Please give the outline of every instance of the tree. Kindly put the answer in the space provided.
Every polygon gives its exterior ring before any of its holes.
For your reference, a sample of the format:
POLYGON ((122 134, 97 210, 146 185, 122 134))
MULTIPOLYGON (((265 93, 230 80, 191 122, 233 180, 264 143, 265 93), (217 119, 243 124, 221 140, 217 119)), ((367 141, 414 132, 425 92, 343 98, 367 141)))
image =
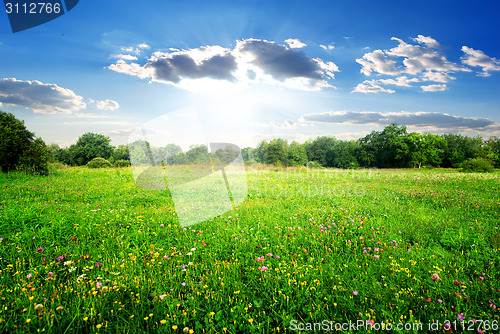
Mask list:
POLYGON ((339 141, 327 151, 327 158, 329 166, 338 168, 342 168, 346 169, 351 168, 358 168, 359 164, 355 156, 358 144, 357 141, 352 140, 350 141, 339 141))
POLYGON ((293 141, 290 145, 289 149, 288 160, 290 165, 294 166, 301 165, 305 165, 308 161, 308 159, 306 151, 304 147, 299 143, 295 141, 293 141))
POLYGON ((274 139, 269 143, 265 157, 266 162, 270 164, 279 165, 288 165, 288 156, 289 146, 287 141, 279 138, 274 139))
POLYGON ((324 167, 329 166, 327 159, 327 154, 328 150, 336 144, 337 140, 333 137, 326 136, 322 136, 315 139, 311 141, 307 141, 304 145, 306 150, 307 156, 309 161, 315 161, 319 163, 324 167))
POLYGON ((187 162, 191 164, 209 164, 210 162, 210 158, 208 152, 207 146, 202 144, 198 145, 191 145, 190 148, 186 153, 187 162))
POLYGON ((85 165, 94 158, 99 157, 106 159, 110 157, 114 150, 114 147, 110 145, 111 139, 105 135, 94 133, 86 133, 79 138, 76 144, 70 146, 70 156, 72 164, 81 165, 85 165))
POLYGON ((422 134, 424 135, 414 132, 409 134, 407 138, 410 148, 410 152, 411 162, 414 168, 417 164, 419 169, 424 165, 428 164, 434 166, 439 166, 442 160, 440 155, 444 152, 443 148, 446 144, 446 141, 440 136, 428 133, 422 134))
POLYGON ((495 162, 495 167, 500 168, 500 138, 493 136, 495 137, 490 137, 486 142, 486 158, 490 159, 491 161, 495 162))
POLYGON ((45 172, 48 168, 47 162, 49 157, 49 153, 43 140, 35 137, 34 133, 27 130, 23 121, 16 119, 13 114, 0 111, 0 168, 4 172, 18 168, 34 172, 45 172))
POLYGON ((261 163, 267 163, 266 158, 267 151, 269 144, 266 142, 268 141, 263 140, 257 145, 256 150, 256 155, 257 159, 256 160, 261 163))
POLYGON ((116 147, 112 155, 114 160, 114 161, 125 160, 130 160, 130 156, 129 149, 128 145, 118 145, 120 146, 116 147))
POLYGON ((443 149, 442 158, 442 167, 453 167, 455 168, 460 166, 460 164, 469 159, 476 157, 481 149, 482 139, 478 137, 474 138, 467 137, 459 134, 444 134, 442 137, 444 138, 447 144, 443 149))
POLYGON ((181 147, 175 144, 168 144, 166 147, 166 153, 167 163, 171 165, 173 164, 173 159, 177 153, 182 152, 182 151, 181 147))

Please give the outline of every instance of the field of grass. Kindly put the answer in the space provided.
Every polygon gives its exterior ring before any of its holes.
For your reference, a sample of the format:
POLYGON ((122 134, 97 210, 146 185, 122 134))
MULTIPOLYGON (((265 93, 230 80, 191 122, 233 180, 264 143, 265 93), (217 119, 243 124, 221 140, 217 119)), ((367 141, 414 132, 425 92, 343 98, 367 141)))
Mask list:
POLYGON ((101 333, 155 332, 220 333, 242 333, 303 332, 316 326, 334 332, 346 323, 363 321, 363 328, 344 327, 345 332, 366 332, 382 323, 395 329, 397 324, 421 324, 423 329, 392 331, 399 332, 462 332, 498 332, 500 308, 500 174, 466 174, 453 171, 405 170, 248 170, 248 198, 234 210, 213 219, 185 228, 179 226, 171 198, 167 191, 144 190, 136 187, 130 168, 93 170, 82 168, 56 169, 47 176, 32 176, 18 173, 0 174, 0 332, 101 333), (445 320, 451 321, 451 329, 445 328, 445 320))

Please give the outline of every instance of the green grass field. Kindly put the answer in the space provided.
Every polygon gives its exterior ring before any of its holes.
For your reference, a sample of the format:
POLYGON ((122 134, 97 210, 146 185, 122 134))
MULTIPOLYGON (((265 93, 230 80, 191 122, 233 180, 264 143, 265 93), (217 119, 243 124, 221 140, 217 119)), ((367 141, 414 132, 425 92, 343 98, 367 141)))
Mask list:
POLYGON ((443 333, 445 320, 449 321, 454 332, 497 332, 500 313, 500 174, 467 174, 454 171, 410 170, 247 170, 249 197, 236 209, 216 218, 185 228, 179 226, 171 198, 167 191, 143 190, 136 187, 130 168, 93 170, 82 168, 55 169, 49 176, 36 176, 14 173, 0 174, 0 332, 107 333, 147 332, 234 333, 302 332, 319 325, 334 332, 347 322, 363 321, 364 326, 358 331, 344 328, 346 332, 377 332, 377 324, 417 326, 393 332, 433 332, 435 323, 443 333))

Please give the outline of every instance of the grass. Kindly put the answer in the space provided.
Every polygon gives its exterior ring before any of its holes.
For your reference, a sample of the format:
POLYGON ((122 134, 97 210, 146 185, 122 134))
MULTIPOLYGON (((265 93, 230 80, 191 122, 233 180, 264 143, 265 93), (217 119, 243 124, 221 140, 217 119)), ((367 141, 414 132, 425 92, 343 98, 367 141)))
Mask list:
POLYGON ((465 174, 447 170, 315 170, 251 169, 247 172, 249 197, 233 211, 187 228, 180 228, 169 192, 136 188, 131 168, 107 169, 66 168, 55 170, 47 176, 33 176, 17 173, 0 174, 0 332, 107 333, 149 332, 232 333, 269 333, 308 329, 307 323, 321 324, 332 331, 343 323, 361 321, 366 325, 409 323, 422 324, 422 329, 395 332, 430 332, 431 324, 443 332, 445 320, 451 321, 453 333, 462 328, 495 332, 499 322, 500 290, 500 174, 465 174))

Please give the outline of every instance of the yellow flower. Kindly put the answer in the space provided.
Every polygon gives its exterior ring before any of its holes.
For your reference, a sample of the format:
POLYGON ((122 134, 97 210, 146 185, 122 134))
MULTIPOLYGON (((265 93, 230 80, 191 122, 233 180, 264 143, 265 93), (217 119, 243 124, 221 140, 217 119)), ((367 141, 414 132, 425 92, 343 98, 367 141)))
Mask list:
POLYGON ((35 298, 32 296, 31 296, 29 297, 29 301, 31 301, 35 298))
POLYGON ((132 319, 134 316, 135 315, 132 315, 128 318, 132 319))
POLYGON ((216 313, 212 311, 211 313, 210 311, 210 315, 213 317, 215 314, 216 313))
POLYGON ((225 333, 227 331, 227 327, 225 327, 223 329, 225 333))
POLYGON ((31 321, 31 319, 27 319, 26 322, 26 323, 30 323, 31 321))
POLYGON ((88 321, 88 317, 84 317, 83 319, 84 321, 88 321))
POLYGON ((172 328, 174 330, 175 330, 179 327, 177 325, 173 325, 172 328))
POLYGON ((166 320, 162 319, 164 320, 162 320, 159 322, 163 325, 166 324, 166 320))
POLYGON ((151 313, 150 312, 149 317, 153 317, 153 313, 151 313))
POLYGON ((146 322, 149 318, 150 317, 145 317, 144 319, 146 322))
POLYGON ((252 324, 253 320, 251 317, 250 319, 247 320, 252 324))
POLYGON ((103 326, 100 324, 99 324, 95 327, 98 329, 99 329, 103 326))

